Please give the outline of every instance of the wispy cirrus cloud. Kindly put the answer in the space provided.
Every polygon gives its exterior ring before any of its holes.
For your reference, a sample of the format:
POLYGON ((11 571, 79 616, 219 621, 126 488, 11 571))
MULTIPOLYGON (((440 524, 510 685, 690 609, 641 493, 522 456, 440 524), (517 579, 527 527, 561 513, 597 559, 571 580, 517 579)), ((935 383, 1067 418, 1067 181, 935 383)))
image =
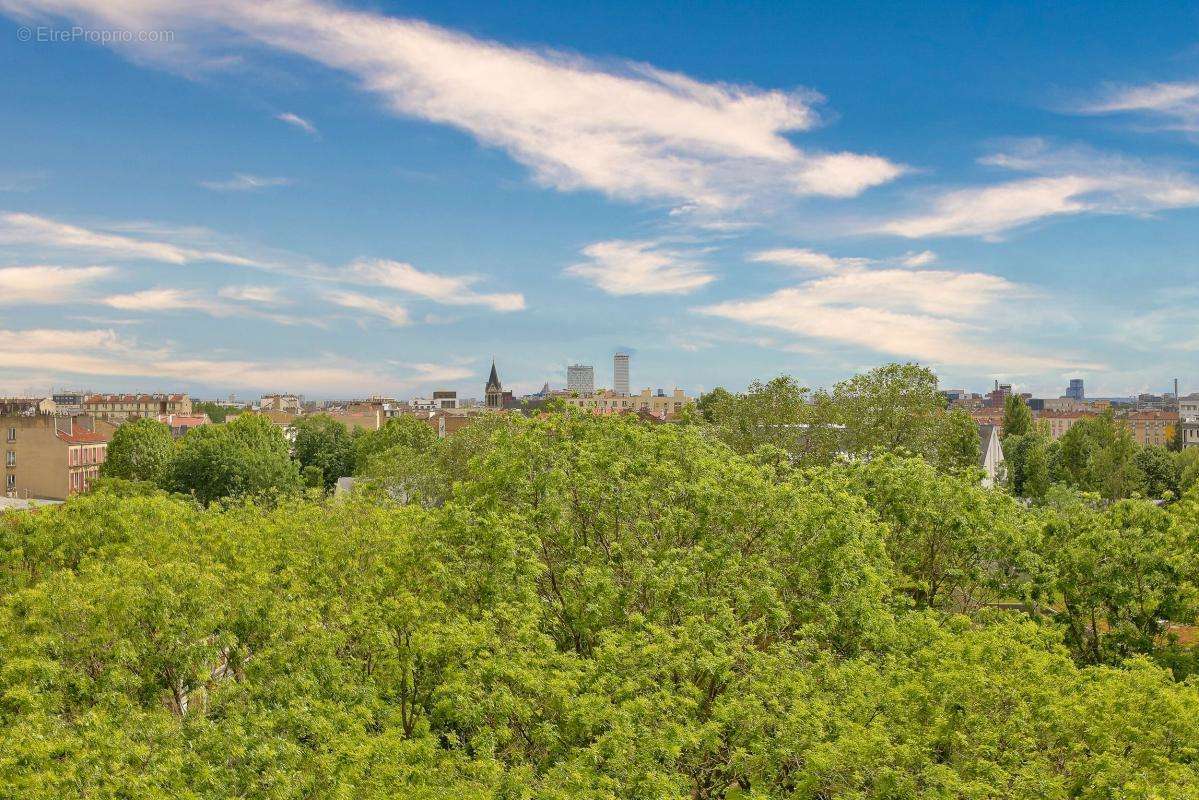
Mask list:
POLYGON ((314 137, 319 137, 319 132, 315 126, 308 120, 292 112, 285 112, 275 115, 275 119, 297 128, 302 131, 314 137))
POLYGON ((289 178, 279 177, 269 177, 259 176, 243 173, 235 173, 230 179, 219 181, 201 181, 199 185, 212 191, 233 192, 251 192, 266 189, 291 185, 293 181, 289 178))
POLYGON ((865 226, 867 232, 892 234, 908 238, 967 236, 994 238, 1007 231, 1045 219, 1084 214, 1149 214, 1163 210, 1199 206, 1199 181, 1183 170, 1107 154, 1084 148, 1058 148, 1038 139, 1016 141, 1010 149, 980 159, 981 164, 1017 172, 1032 173, 1032 176, 991 185, 947 190, 933 196, 924 211, 865 226))
POLYGON ((329 290, 322 293, 322 297, 327 301, 335 305, 384 319, 392 325, 398 327, 406 326, 412 322, 406 307, 376 296, 369 296, 357 292, 342 290, 329 290))
POLYGON ((1138 85, 1108 85, 1096 97, 1067 109, 1077 114, 1094 115, 1136 114, 1158 121, 1163 129, 1191 132, 1199 132, 1199 81, 1185 82, 1161 82, 1138 85))
POLYGON ((363 394, 378 390, 381 380, 390 385, 413 387, 460 380, 473 373, 459 364, 382 362, 360 363, 351 358, 320 353, 310 354, 301 359, 274 359, 267 361, 235 357, 217 358, 193 355, 157 338, 151 344, 121 335, 111 329, 74 329, 34 328, 18 330, 0 330, 0 339, 22 342, 21 348, 0 348, 0 379, 5 371, 17 371, 21 375, 37 374, 44 382, 69 383, 83 380, 125 384, 152 382, 243 389, 270 389, 284 384, 294 391, 330 395, 363 394))
POLYGON ((92 259, 125 259, 146 260, 179 265, 205 261, 222 263, 230 265, 262 268, 270 266, 256 259, 220 251, 204 249, 128 233, 121 233, 99 228, 87 228, 28 213, 6 212, 0 214, 0 245, 20 245, 36 247, 46 251, 79 254, 92 259))
POLYGON ((773 264, 824 273, 832 273, 843 269, 864 266, 870 263, 870 259, 857 257, 841 258, 805 248, 774 248, 753 253, 748 257, 751 262, 773 264))
MULTIPOLYGON (((591 189, 624 200, 688 203, 710 211, 738 208, 763 195, 850 197, 899 177, 907 168, 877 155, 848 152, 813 152, 796 147, 786 135, 817 126, 819 95, 809 90, 772 90, 701 81, 641 63, 600 62, 555 51, 513 47, 424 23, 312 0, 272 3, 244 0, 186 3, 181 0, 129 0, 116 6, 105 0, 8 0, 9 12, 24 15, 51 15, 99 26, 145 29, 187 29, 189 46, 236 44, 248 40, 352 75, 363 89, 380 97, 391 112, 461 129, 487 145, 500 148, 530 169, 538 183, 561 190, 591 189)), ((138 57, 172 66, 196 57, 194 50, 171 45, 139 48, 138 57)), ((307 131, 311 126, 292 113, 278 117, 307 131)))
POLYGON ((262 308, 281 304, 276 294, 266 287, 231 286, 220 289, 215 295, 201 290, 170 287, 157 287, 99 298, 99 303, 121 311, 149 314, 177 312, 195 312, 218 318, 237 317, 263 319, 282 325, 297 325, 301 324, 322 325, 321 321, 304 315, 289 315, 262 308))
POLYGON ((857 263, 839 263, 835 272, 827 271, 802 283, 756 298, 728 301, 693 309, 699 313, 814 339, 863 348, 897 358, 916 359, 932 364, 981 367, 1015 373, 1030 373, 1081 365, 1067 357, 1046 356, 1013 348, 995 337, 990 318, 1002 307, 1035 299, 1036 295, 1030 288, 987 273, 893 266, 869 268, 857 263))
POLYGON ((47 265, 31 265, 0 268, 0 305, 37 304, 54 304, 72 301, 79 298, 83 288, 116 274, 116 268, 102 266, 70 267, 47 265))
POLYGON ((286 302, 278 288, 269 286, 255 285, 229 285, 221 288, 218 292, 219 297, 230 300, 268 305, 278 305, 286 302))
POLYGON ((472 288, 482 279, 477 276, 452 276, 423 271, 407 263, 384 259, 359 259, 349 264, 339 275, 340 279, 360 284, 387 288, 425 298, 441 304, 458 306, 479 305, 501 312, 519 311, 525 308, 525 299, 521 293, 484 293, 472 288))
POLYGON ((581 251, 588 260, 570 266, 563 270, 565 274, 586 280, 610 295, 690 294, 716 279, 698 259, 696 255, 667 247, 656 241, 609 240, 590 244, 581 251))

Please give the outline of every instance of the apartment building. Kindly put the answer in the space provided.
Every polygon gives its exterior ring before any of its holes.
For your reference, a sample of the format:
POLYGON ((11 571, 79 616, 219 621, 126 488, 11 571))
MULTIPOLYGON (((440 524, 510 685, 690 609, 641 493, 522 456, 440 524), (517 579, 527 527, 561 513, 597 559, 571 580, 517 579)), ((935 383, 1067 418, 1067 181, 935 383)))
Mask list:
POLYGON ((1127 414, 1121 419, 1128 427, 1136 441, 1143 446, 1165 446, 1169 444, 1174 431, 1179 422, 1179 415, 1173 412, 1161 411, 1140 411, 1127 414))
POLYGON ((694 401, 681 389, 675 389, 668 395, 659 389, 655 394, 647 388, 637 395, 628 395, 606 390, 584 397, 567 396, 563 400, 569 405, 598 414, 627 413, 647 412, 661 418, 672 417, 681 412, 684 406, 694 401))
POLYGON ((87 416, 70 417, 66 416, 39 415, 0 418, 0 445, 4 451, 4 496, 23 499, 64 500, 73 495, 86 491, 97 477, 107 454, 107 445, 112 429, 87 416))
POLYGON ((288 394, 270 394, 261 397, 259 407, 260 411, 272 411, 298 415, 302 413, 302 397, 288 394))
POLYGON ((193 414, 191 398, 186 394, 94 394, 85 396, 83 404, 85 413, 99 419, 106 420, 119 424, 134 418, 157 418, 161 416, 176 414, 187 416, 193 414))
POLYGON ((1059 439, 1075 424, 1081 420, 1097 416, 1093 413, 1081 411, 1047 411, 1039 414, 1037 418, 1046 422, 1050 435, 1053 440, 1059 439))
POLYGON ((1184 448, 1199 447, 1199 393, 1193 393, 1178 398, 1179 414, 1182 444, 1184 448))

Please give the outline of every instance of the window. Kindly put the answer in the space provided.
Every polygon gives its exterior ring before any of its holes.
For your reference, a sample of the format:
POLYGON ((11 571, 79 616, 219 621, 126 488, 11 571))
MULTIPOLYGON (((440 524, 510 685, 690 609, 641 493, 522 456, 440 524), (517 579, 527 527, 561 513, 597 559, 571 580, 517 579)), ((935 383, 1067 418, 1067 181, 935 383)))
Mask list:
POLYGON ((12 450, 8 450, 6 454, 6 463, 5 461, 7 467, 15 467, 16 457, 16 453, 12 450))
POLYGON ((10 427, 8 433, 8 441, 11 442, 16 441, 16 437, 17 429, 14 427, 10 427))
POLYGON ((15 486, 16 476, 10 473, 7 477, 6 486, 8 490, 14 490, 15 486))

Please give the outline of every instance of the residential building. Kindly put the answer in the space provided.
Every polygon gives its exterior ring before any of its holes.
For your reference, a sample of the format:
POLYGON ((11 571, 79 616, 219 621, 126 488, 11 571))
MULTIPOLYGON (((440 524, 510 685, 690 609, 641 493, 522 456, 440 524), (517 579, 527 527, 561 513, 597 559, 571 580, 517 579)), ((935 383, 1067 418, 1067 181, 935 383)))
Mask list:
POLYGON ((629 413, 647 412, 655 415, 662 419, 674 416, 681 412, 684 406, 694 401, 683 390, 675 388, 669 396, 660 389, 654 394, 647 387, 638 395, 621 394, 614 391, 601 391, 587 397, 578 397, 570 396, 563 399, 569 405, 598 414, 629 413))
POLYGON ((85 403, 86 393, 75 391, 62 390, 52 393, 51 398, 55 406, 54 413, 69 416, 76 416, 85 413, 85 403))
POLYGON ((1059 439, 1078 421, 1096 416, 1093 412, 1081 411, 1053 412, 1046 411, 1039 414, 1037 418, 1046 421, 1050 436, 1054 440, 1059 439))
POLYGON ((1142 446, 1165 446, 1169 443, 1175 429, 1179 422, 1179 415, 1173 412, 1161 411, 1136 411, 1128 414, 1121 418, 1127 425, 1135 440, 1142 446))
POLYGON ((577 393, 580 397, 595 394, 594 367, 590 365, 572 364, 567 367, 567 392, 577 393))
POLYGON ((434 390, 432 397, 435 408, 445 410, 454 409, 458 408, 457 392, 453 390, 434 390))
POLYGON ((1179 416, 1179 424, 1183 448, 1199 447, 1199 393, 1192 393, 1178 398, 1179 416))
POLYGON ((34 397, 13 397, 11 398, 0 398, 0 416, 34 416, 40 414, 53 414, 57 409, 52 398, 46 397, 42 398, 34 397))
POLYGON ((187 394, 93 394, 85 396, 83 404, 85 412, 90 415, 119 424, 131 418, 156 418, 161 415, 177 414, 192 415, 192 402, 187 394))
POLYGON ((1079 401, 1085 400, 1084 380, 1080 378, 1074 378, 1069 380, 1069 384, 1067 388, 1064 396, 1071 399, 1079 401))
POLYGON ((998 436, 1002 436, 1003 428, 1004 408, 980 408, 969 412, 971 417, 978 426, 989 426, 994 428, 998 436))
POLYGON ((4 447, 4 496, 27 499, 64 500, 73 495, 86 491, 99 474, 100 465, 106 460, 109 433, 98 431, 95 419, 88 416, 69 417, 49 415, 0 417, 0 447, 4 447))
POLYGON ((613 360, 613 391, 618 394, 627 396, 630 392, 629 372, 630 356, 625 353, 615 353, 613 360))
POLYGON ((204 425, 211 424, 211 420, 206 413, 188 415, 176 414, 160 415, 157 419, 169 427, 173 436, 179 438, 185 435, 190 429, 204 425))
POLYGON ((299 415, 303 412, 303 401, 301 396, 286 394, 272 394, 262 396, 259 403, 259 410, 264 411, 273 411, 299 415))
POLYGON ((1012 388, 1011 384, 1001 384, 996 380, 993 390, 987 394, 986 404, 993 408, 1003 408, 1005 404, 1006 398, 1012 394, 1012 388))
POLYGON ((980 443, 980 457, 979 466, 983 469, 984 475, 982 482, 984 486, 989 487, 993 486, 1000 473, 1004 458, 999 435, 999 429, 996 425, 980 424, 978 428, 980 443))

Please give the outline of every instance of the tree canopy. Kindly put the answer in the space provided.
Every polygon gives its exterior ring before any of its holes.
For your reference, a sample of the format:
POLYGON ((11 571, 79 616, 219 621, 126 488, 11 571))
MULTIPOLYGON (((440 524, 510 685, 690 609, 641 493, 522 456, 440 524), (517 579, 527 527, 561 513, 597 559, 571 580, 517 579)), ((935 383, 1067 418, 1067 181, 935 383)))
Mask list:
POLYGON ((176 448, 170 428, 157 420, 142 418, 126 422, 118 427, 107 447, 107 457, 101 468, 101 477, 158 483, 165 479, 171 467, 176 448))
MULTIPOLYGON (((0 787, 15 797, 513 798, 1051 798, 1190 798, 1199 793, 1199 683, 1185 678, 1194 660, 1171 626, 1194 622, 1199 492, 1161 509, 1145 499, 1110 503, 1059 486, 1033 507, 910 452, 806 465, 770 442, 740 454, 704 425, 663 425, 564 411, 533 419, 502 416, 439 441, 409 427, 391 429, 368 461, 381 469, 387 453, 403 457, 406 494, 284 495, 264 504, 239 484, 240 499, 205 505, 185 496, 106 489, 33 513, 0 516, 0 787)), ((251 416, 184 437, 185 461, 201 475, 257 457, 277 465, 287 443, 251 416)))

